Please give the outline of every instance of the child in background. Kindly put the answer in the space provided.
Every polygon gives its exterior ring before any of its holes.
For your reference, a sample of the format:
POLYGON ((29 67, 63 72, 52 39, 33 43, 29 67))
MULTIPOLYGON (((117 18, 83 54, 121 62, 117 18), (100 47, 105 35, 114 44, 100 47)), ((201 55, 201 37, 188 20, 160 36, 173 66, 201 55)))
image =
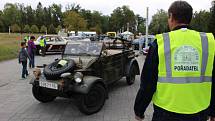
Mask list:
POLYGON ((27 59, 29 58, 30 61, 30 58, 27 51, 26 50, 26 43, 25 42, 21 42, 21 49, 19 53, 19 60, 18 60, 21 65, 22 63, 22 68, 23 66, 22 71, 22 79, 25 79, 27 75, 28 77, 29 74, 27 70, 27 59))

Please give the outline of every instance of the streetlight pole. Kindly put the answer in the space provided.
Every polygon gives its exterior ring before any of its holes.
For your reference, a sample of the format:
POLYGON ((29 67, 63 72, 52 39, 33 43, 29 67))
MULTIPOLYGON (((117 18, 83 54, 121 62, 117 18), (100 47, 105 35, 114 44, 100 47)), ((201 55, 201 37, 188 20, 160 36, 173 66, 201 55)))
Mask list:
POLYGON ((148 46, 148 15, 149 7, 147 7, 146 10, 146 28, 145 41, 146 39, 145 44, 145 48, 149 47, 148 46))

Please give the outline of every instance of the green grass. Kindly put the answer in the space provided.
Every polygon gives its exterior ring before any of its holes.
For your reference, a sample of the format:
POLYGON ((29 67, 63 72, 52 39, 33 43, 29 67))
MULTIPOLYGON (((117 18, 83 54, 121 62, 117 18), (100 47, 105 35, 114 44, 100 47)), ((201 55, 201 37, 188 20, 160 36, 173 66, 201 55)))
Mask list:
MULTIPOLYGON (((27 34, 22 34, 22 35, 18 33, 11 33, 10 35, 7 33, 0 33, 0 61, 2 61, 16 58, 18 57, 18 53, 20 48, 20 44, 23 39, 27 34)), ((41 35, 39 34, 30 34, 33 35, 37 38, 37 37, 41 35)))

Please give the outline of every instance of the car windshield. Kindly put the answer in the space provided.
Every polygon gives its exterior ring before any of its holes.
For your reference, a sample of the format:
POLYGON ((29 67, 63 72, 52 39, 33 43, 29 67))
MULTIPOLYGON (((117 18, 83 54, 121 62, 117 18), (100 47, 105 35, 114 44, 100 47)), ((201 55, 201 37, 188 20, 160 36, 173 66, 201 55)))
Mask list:
POLYGON ((97 56, 99 56, 102 49, 102 43, 96 42, 70 42, 72 43, 68 43, 65 49, 64 54, 67 55, 73 55, 88 56, 92 56, 90 55, 94 56, 92 55, 97 56))

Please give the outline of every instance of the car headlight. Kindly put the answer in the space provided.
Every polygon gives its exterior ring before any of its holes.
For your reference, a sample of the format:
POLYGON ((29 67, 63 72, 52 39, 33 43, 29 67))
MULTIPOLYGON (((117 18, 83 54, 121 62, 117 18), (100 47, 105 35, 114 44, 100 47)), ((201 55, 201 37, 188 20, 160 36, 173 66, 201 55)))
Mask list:
POLYGON ((76 83, 81 83, 83 80, 83 74, 80 72, 76 72, 74 75, 74 79, 76 83))

